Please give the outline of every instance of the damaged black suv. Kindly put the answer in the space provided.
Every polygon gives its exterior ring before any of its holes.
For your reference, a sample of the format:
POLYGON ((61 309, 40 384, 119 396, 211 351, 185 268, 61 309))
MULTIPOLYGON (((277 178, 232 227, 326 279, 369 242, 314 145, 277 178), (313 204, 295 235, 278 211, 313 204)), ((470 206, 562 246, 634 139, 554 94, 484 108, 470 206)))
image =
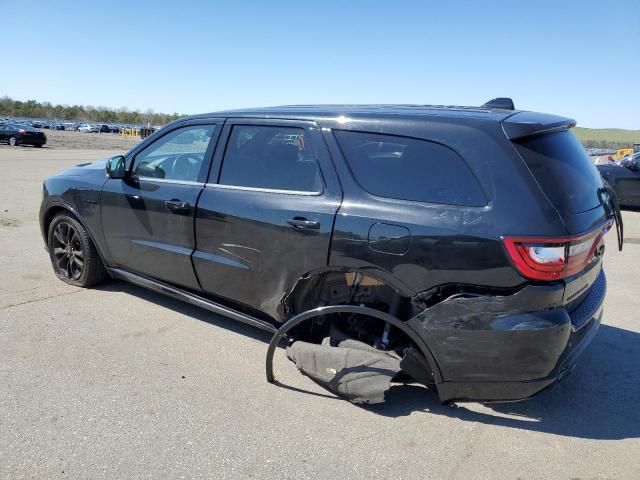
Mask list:
POLYGON ((565 375, 596 332, 601 319, 606 283, 602 262, 605 234, 615 222, 620 237, 621 221, 615 199, 571 131, 575 121, 551 115, 515 110, 509 99, 497 99, 479 107, 446 107, 413 105, 299 106, 230 111, 182 118, 155 133, 125 155, 75 167, 45 180, 40 219, 42 231, 56 276, 70 284, 89 287, 110 276, 147 287, 274 333, 267 355, 267 378, 273 381, 272 355, 282 337, 289 341, 288 356, 307 374, 355 402, 380 402, 391 381, 419 381, 436 390, 440 399, 515 400, 529 397, 565 375))

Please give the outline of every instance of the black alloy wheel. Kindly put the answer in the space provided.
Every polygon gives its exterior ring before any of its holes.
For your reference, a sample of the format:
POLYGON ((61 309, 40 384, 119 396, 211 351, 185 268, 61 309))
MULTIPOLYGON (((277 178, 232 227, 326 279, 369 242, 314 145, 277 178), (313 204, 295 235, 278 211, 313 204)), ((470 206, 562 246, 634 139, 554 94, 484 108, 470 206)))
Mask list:
POLYGON ((63 221, 57 224, 53 233, 52 243, 53 255, 55 262, 56 273, 60 276, 72 280, 78 280, 82 275, 84 268, 84 262, 85 254, 81 240, 79 235, 75 228, 69 223, 63 221))

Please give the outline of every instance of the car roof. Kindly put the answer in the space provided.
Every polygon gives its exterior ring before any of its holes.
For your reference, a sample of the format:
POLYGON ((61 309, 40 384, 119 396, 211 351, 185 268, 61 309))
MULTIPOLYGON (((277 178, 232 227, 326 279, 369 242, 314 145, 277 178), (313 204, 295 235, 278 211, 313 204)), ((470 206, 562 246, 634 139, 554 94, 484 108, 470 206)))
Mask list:
POLYGON ((359 105, 337 104, 335 105, 290 105, 229 110, 191 116, 186 118, 192 119, 212 117, 216 116, 256 118, 285 118, 314 120, 341 117, 380 118, 378 119, 403 117, 408 118, 431 117, 464 117, 490 120, 499 122, 512 115, 518 111, 491 108, 455 106, 400 104, 371 104, 359 105))
POLYGON ((373 121, 378 124, 378 129, 385 123, 397 132, 408 133, 404 127, 413 124, 414 134, 422 131, 420 125, 424 122, 446 122, 454 118, 458 124, 481 124, 494 126, 498 124, 512 140, 542 133, 548 133, 574 127, 576 123, 574 119, 543 113, 481 106, 481 107, 395 104, 374 105, 294 105, 230 110, 183 117, 171 123, 180 123, 191 120, 204 120, 217 117, 236 118, 302 120, 313 121, 322 127, 354 129, 360 128, 363 122, 373 121))

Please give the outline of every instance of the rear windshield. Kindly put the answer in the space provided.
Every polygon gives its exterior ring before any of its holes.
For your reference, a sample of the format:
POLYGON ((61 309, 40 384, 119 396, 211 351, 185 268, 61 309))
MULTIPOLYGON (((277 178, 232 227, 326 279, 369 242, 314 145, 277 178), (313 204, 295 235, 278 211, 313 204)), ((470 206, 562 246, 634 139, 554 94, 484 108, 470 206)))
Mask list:
POLYGON ((600 175, 582 146, 573 133, 567 130, 560 132, 528 138, 514 142, 517 149, 547 197, 559 212, 572 214, 582 212, 596 207, 600 204, 598 189, 602 187, 602 183, 600 175))

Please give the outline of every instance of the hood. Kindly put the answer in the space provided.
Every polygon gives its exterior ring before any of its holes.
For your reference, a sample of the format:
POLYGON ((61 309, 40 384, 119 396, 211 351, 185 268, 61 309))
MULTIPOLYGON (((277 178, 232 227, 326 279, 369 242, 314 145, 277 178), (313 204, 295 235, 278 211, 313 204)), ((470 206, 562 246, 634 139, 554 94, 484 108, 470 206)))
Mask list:
POLYGON ((105 170, 107 160, 112 157, 106 157, 95 162, 81 163, 62 171, 59 175, 68 176, 80 176, 87 175, 93 173, 97 170, 105 170))

